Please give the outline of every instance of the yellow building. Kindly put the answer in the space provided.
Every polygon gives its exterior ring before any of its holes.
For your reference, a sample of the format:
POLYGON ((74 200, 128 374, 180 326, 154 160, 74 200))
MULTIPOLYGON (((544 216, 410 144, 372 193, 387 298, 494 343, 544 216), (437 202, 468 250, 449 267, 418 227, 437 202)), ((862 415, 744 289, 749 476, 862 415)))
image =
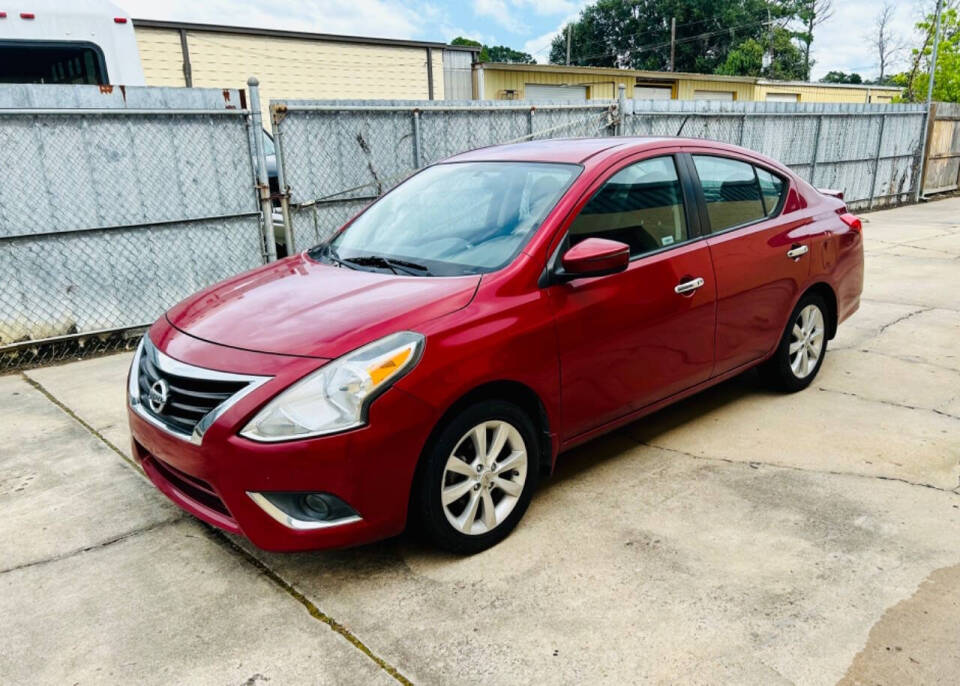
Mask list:
POLYGON ((470 99, 472 95, 471 64, 478 48, 431 42, 360 37, 213 25, 134 19, 133 23, 146 82, 149 86, 226 87, 245 88, 249 75, 259 78, 263 109, 271 99, 470 99))
POLYGON ((624 84, 626 97, 630 99, 701 99, 737 101, 888 103, 902 90, 895 87, 779 81, 747 77, 589 67, 492 63, 476 63, 474 67, 474 87, 477 97, 482 99, 573 100, 616 98, 619 85, 624 84))

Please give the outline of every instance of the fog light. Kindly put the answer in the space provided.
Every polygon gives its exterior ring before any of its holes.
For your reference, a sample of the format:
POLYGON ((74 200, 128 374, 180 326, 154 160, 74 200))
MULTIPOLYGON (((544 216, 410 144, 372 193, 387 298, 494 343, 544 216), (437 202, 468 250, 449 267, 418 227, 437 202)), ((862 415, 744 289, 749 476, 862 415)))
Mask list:
POLYGON ((270 492, 264 493, 248 492, 249 496, 269 515, 286 526, 297 529, 313 529, 359 521, 360 517, 356 511, 341 499, 329 493, 315 492, 270 492))
POLYGON ((323 494, 314 493, 310 493, 302 496, 302 507, 306 514, 311 515, 311 519, 326 520, 330 518, 330 508, 323 494))

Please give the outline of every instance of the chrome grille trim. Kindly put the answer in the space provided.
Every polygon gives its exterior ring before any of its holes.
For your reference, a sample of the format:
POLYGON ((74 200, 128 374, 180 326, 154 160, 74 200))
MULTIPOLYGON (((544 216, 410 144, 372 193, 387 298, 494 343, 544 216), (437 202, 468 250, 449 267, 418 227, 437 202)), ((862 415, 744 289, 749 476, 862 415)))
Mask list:
POLYGON ((240 400, 274 377, 237 374, 213 370, 188 364, 167 356, 156 348, 146 333, 137 348, 131 366, 128 387, 129 402, 132 409, 147 422, 169 434, 197 445, 201 445, 204 434, 215 421, 240 400), (141 397, 140 375, 141 359, 147 355, 147 361, 160 371, 166 374, 196 381, 229 382, 246 384, 202 416, 193 428, 192 432, 188 433, 172 427, 147 410, 141 397))

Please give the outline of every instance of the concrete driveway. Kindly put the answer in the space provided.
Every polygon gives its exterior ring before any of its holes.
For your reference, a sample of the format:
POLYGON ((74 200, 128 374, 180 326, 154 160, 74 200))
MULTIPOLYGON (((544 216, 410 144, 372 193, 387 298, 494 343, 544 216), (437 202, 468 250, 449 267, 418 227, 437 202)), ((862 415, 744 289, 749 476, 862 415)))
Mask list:
POLYGON ((541 488, 518 531, 492 551, 464 559, 437 553, 406 537, 347 551, 290 555, 268 555, 197 522, 168 503, 129 462, 122 389, 130 355, 123 354, 0 377, 0 673, 5 683, 477 683, 664 682, 757 684, 960 683, 960 198, 866 215, 867 277, 862 309, 839 330, 815 385, 795 396, 771 394, 750 373, 561 457, 558 474, 541 488))

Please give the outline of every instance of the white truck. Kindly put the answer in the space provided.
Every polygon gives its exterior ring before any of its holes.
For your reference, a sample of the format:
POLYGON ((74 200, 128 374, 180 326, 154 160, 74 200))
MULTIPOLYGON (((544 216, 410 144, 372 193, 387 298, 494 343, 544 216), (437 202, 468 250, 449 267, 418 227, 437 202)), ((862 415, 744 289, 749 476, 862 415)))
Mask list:
POLYGON ((143 86, 145 82, 131 18, 121 9, 107 0, 20 0, 13 9, 0 9, 0 83, 81 84, 143 86))

